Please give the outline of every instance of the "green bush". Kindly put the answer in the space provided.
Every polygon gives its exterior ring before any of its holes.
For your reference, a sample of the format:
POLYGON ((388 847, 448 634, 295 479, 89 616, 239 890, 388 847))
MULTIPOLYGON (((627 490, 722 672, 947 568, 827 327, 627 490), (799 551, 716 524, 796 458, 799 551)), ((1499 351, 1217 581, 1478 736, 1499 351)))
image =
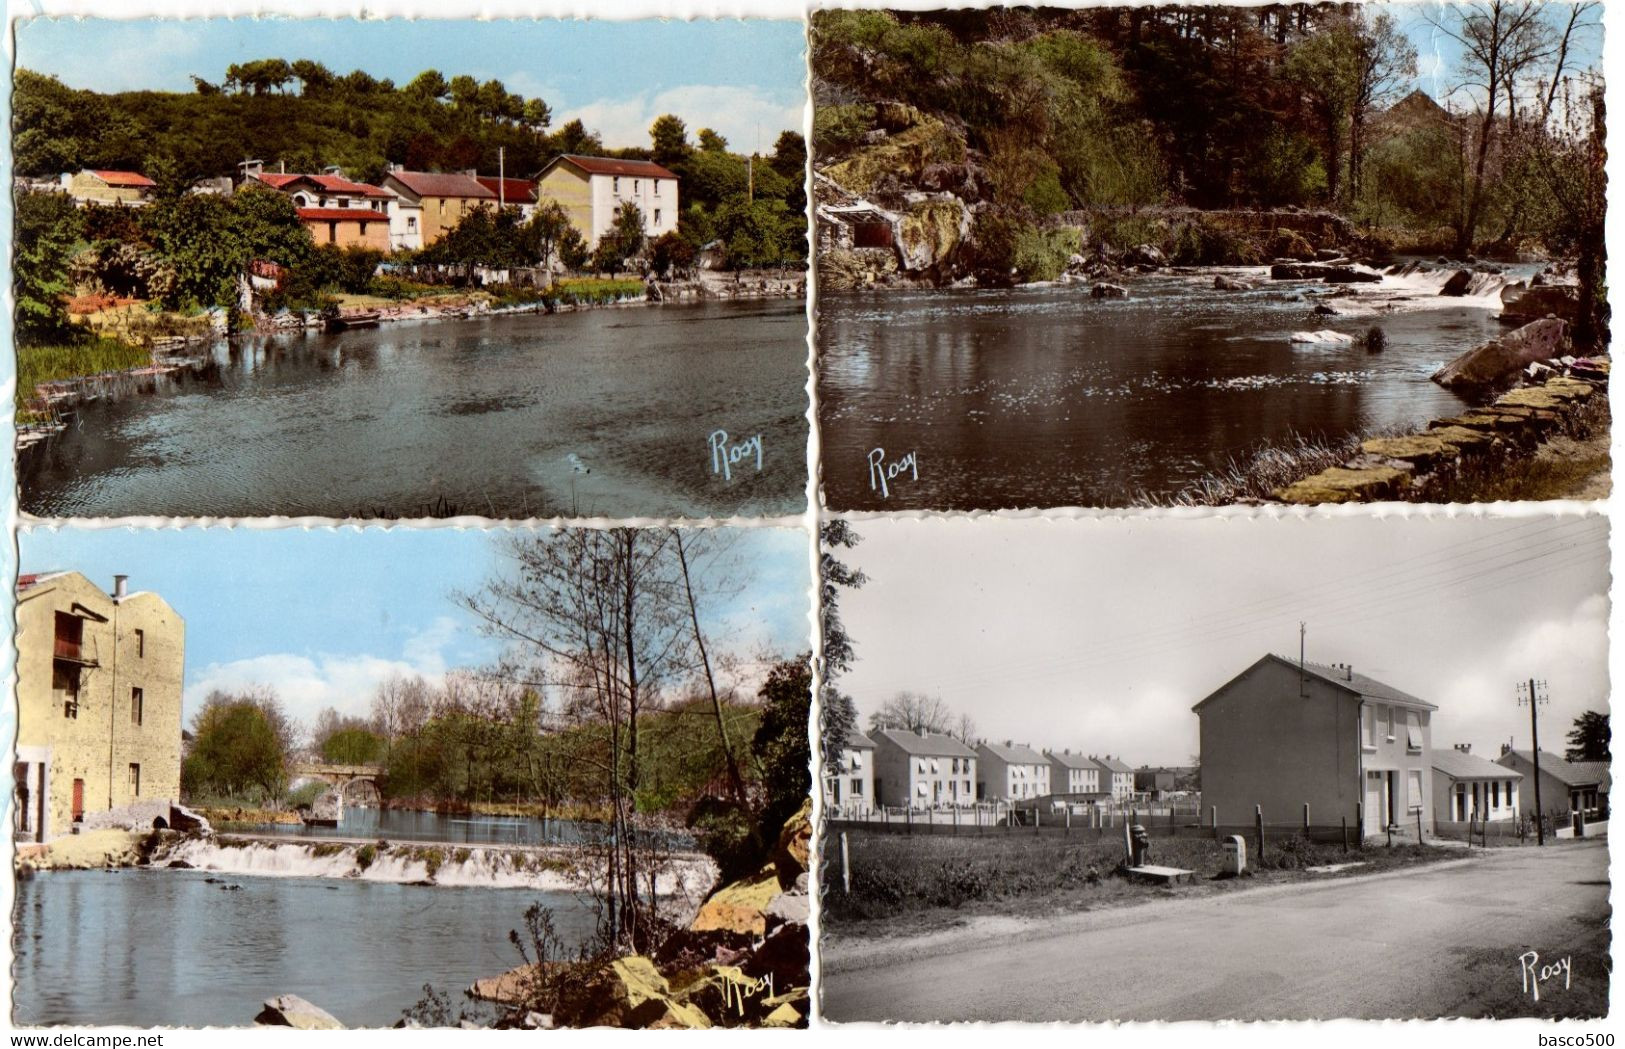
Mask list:
POLYGON ((845 104, 815 108, 813 127, 814 142, 821 153, 840 153, 857 145, 865 134, 875 127, 876 109, 872 104, 845 104))
POLYGON ((1012 262, 1022 281, 1027 282, 1056 280, 1065 270, 1069 257, 1081 251, 1081 234, 1076 228, 1042 229, 1028 227, 1017 231, 1012 256, 1012 262))

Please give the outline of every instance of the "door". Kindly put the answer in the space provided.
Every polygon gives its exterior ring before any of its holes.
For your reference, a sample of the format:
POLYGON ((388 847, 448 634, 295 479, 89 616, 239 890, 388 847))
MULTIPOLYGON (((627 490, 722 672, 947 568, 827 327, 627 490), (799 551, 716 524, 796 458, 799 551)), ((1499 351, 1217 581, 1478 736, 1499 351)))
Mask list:
POLYGON ((71 816, 74 823, 82 822, 84 814, 84 779, 77 778, 73 780, 71 802, 71 816))
POLYGON ((1367 772, 1363 805, 1364 823, 1363 834, 1373 835, 1382 833, 1387 811, 1386 782, 1383 772, 1367 772))

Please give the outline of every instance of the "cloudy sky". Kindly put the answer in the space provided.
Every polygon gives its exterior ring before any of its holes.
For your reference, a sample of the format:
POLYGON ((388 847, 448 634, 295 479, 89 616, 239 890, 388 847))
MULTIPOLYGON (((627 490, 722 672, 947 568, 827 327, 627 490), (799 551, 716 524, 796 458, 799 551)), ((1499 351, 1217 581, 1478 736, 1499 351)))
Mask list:
POLYGON ((1532 676, 1549 682, 1551 704, 1541 709, 1543 749, 1561 751, 1566 730, 1582 710, 1608 710, 1606 520, 1596 516, 1325 519, 869 520, 855 526, 864 542, 839 556, 869 575, 865 587, 842 595, 841 613, 857 645, 858 661, 841 686, 855 698, 863 719, 900 689, 939 696, 957 713, 969 713, 983 737, 1122 755, 1132 764, 1184 764, 1197 748, 1197 719, 1189 708, 1268 652, 1297 657, 1300 621, 1306 622, 1309 660, 1344 664, 1437 705, 1435 745, 1471 742, 1476 752, 1494 754, 1510 736, 1527 748, 1530 719, 1516 703, 1516 684, 1532 676))
POLYGON ((34 20, 16 22, 16 54, 20 66, 58 77, 71 86, 106 92, 141 89, 191 92, 193 74, 218 84, 230 64, 261 58, 313 59, 342 74, 357 68, 403 86, 425 69, 502 81, 509 90, 548 101, 557 127, 577 116, 611 147, 648 146, 648 126, 662 113, 675 112, 694 130, 708 126, 720 131, 736 150, 770 152, 780 131, 803 128, 805 63, 803 25, 793 20, 653 21, 620 22, 588 21, 306 20, 269 18, 182 21, 34 20))
MULTIPOLYGON (((188 722, 209 691, 263 683, 274 687, 288 711, 308 725, 323 707, 366 715, 375 686, 394 672, 437 679, 448 670, 489 663, 501 650, 454 601, 454 592, 474 590, 506 563, 495 534, 454 528, 216 528, 205 529, 51 528, 22 529, 19 539, 21 573, 76 569, 109 589, 115 573, 129 574, 131 590, 154 590, 187 621, 184 717, 188 722)), ((809 647, 808 540, 801 530, 731 529, 730 576, 755 582, 712 609, 705 620, 714 648, 754 661, 765 652, 790 656, 809 647)))

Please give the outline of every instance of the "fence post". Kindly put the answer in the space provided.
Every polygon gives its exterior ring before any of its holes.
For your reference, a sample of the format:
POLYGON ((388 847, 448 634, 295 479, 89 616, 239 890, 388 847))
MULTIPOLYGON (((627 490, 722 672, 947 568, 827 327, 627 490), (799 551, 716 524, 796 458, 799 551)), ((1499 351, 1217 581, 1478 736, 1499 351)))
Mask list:
POLYGON ((1349 850, 1349 842, 1347 818, 1345 814, 1341 819, 1342 831, 1342 849, 1346 854, 1349 850))
POLYGON ((1421 809, 1418 809, 1417 814, 1418 842, 1419 846, 1424 843, 1423 834, 1423 814, 1421 809))
POLYGON ((846 832, 842 832, 840 836, 843 883, 845 893, 850 895, 850 866, 848 836, 846 832))
POLYGON ((1261 805, 1255 805, 1255 818, 1257 842, 1257 854, 1261 864, 1265 854, 1264 822, 1261 805))
POLYGON ((959 805, 954 805, 954 837, 959 837, 959 805))
POLYGON ((1070 825, 1071 807, 1069 803, 1066 806, 1064 819, 1065 821, 1066 835, 1070 837, 1070 825))
POLYGON ((1307 839, 1309 835, 1310 825, 1310 803, 1304 803, 1303 808, 1303 829, 1304 837, 1307 839))
POLYGON ((1210 824, 1212 832, 1216 839, 1218 836, 1218 828, 1217 811, 1216 804, 1210 807, 1210 824))
POLYGON ((907 827, 906 833, 911 836, 912 834, 912 806, 911 804, 905 808, 906 829, 907 827))
POLYGON ((1034 809, 1035 817, 1035 832, 1041 827, 1041 814, 1040 807, 1035 803, 1034 809))

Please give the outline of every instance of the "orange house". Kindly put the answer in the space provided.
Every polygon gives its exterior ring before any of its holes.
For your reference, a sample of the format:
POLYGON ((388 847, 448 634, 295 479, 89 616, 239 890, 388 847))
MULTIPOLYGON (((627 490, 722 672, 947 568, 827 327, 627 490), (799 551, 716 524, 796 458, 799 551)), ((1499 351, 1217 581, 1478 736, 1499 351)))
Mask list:
POLYGON ((390 251, 389 218, 386 212, 352 208, 298 208, 298 217, 317 245, 334 244, 340 247, 366 247, 386 252, 390 251))

